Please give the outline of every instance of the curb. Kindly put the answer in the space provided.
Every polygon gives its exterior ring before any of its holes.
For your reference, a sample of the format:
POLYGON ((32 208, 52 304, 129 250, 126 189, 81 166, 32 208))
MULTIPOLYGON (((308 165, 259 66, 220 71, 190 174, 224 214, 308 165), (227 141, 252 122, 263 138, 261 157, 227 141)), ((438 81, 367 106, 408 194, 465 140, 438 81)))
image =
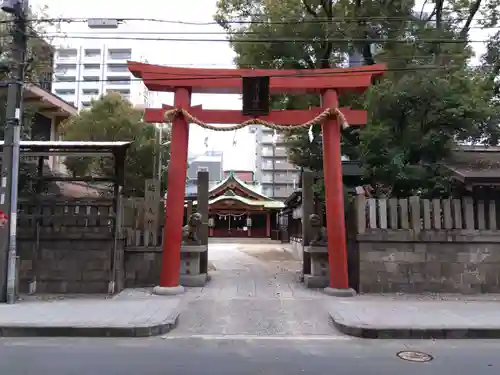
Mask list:
POLYGON ((360 338, 373 339, 496 339, 500 338, 500 328, 389 328, 365 327, 352 325, 342 322, 342 319, 334 318, 330 312, 330 318, 333 325, 340 332, 347 335, 360 338))
POLYGON ((94 337, 117 337, 122 338, 129 337, 148 337, 166 334, 176 327, 178 323, 179 316, 178 314, 167 322, 149 326, 113 327, 89 327, 67 326, 55 326, 51 327, 45 326, 0 326, 0 337, 94 337))

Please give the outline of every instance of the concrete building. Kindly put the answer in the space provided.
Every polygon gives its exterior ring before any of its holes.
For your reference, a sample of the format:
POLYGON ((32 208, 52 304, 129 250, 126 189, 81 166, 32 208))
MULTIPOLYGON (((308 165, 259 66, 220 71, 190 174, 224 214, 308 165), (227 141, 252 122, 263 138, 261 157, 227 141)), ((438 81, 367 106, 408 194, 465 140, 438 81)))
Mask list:
POLYGON ((255 134, 256 143, 255 160, 255 178, 262 186, 262 194, 277 200, 284 200, 297 188, 300 177, 300 169, 288 161, 285 143, 283 138, 280 134, 275 137, 273 130, 262 126, 255 126, 250 128, 250 131, 255 134))
POLYGON ((133 48, 119 47, 114 47, 106 45, 92 45, 57 49, 54 58, 54 81, 52 85, 52 92, 67 102, 81 110, 91 105, 91 100, 110 92, 120 93, 123 98, 138 106, 143 106, 149 104, 150 100, 148 91, 141 80, 135 79, 129 71, 127 65, 127 60, 143 60, 133 48))
POLYGON ((191 155, 188 159, 188 164, 186 187, 186 196, 196 196, 197 192, 197 174, 201 171, 208 171, 209 175, 209 187, 212 187, 224 179, 223 162, 223 151, 207 151, 202 155, 191 155))

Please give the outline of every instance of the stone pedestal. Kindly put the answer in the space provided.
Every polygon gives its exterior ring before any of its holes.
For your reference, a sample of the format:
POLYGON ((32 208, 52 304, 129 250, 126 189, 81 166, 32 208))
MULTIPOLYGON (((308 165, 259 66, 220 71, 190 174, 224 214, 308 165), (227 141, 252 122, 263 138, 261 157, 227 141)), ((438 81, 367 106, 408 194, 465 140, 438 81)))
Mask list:
POLYGON ((308 254, 310 259, 310 272, 303 275, 304 283, 307 288, 324 288, 328 287, 329 283, 329 271, 328 254, 328 250, 326 246, 306 246, 303 251, 308 254))
POLYGON ((207 271, 203 265, 203 260, 207 253, 208 249, 208 245, 181 245, 181 254, 180 277, 179 281, 180 285, 187 287, 202 287, 206 285, 209 280, 207 271))

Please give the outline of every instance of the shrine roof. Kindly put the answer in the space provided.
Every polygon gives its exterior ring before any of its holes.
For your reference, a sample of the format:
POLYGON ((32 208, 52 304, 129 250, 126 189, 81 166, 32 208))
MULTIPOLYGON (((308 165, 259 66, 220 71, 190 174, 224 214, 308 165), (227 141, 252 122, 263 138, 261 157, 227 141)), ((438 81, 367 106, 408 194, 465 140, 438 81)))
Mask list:
POLYGON ((264 195, 256 189, 256 187, 251 186, 241 180, 235 175, 233 171, 231 171, 226 178, 210 189, 209 194, 210 195, 219 190, 233 181, 243 189, 255 195, 260 197, 265 200, 272 201, 274 200, 264 195))
POLYGON ((222 195, 208 201, 210 206, 211 205, 221 201, 228 200, 234 200, 242 203, 249 206, 258 207, 262 207, 272 209, 281 209, 285 206, 282 202, 274 200, 260 201, 255 200, 243 197, 236 195, 222 195))

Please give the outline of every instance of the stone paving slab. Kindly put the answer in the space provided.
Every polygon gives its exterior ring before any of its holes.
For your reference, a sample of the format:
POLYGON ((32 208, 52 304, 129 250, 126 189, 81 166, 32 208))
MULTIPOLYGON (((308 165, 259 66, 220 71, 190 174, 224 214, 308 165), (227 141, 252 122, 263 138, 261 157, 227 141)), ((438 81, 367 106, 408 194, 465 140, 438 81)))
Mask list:
POLYGON ((0 336, 7 337, 31 336, 100 337, 143 337, 159 335, 166 333, 176 326, 179 314, 178 309, 180 298, 164 298, 114 299, 107 300, 99 299, 90 299, 53 301, 49 302, 45 301, 22 302, 11 305, 0 305, 0 336))
POLYGON ((453 297, 449 296, 445 298, 419 297, 406 297, 380 296, 375 297, 365 296, 359 296, 351 298, 331 298, 328 310, 333 324, 340 332, 353 336, 367 338, 418 338, 451 339, 474 338, 500 338, 500 302, 496 297, 491 299, 487 297, 472 299, 465 297, 453 297))

